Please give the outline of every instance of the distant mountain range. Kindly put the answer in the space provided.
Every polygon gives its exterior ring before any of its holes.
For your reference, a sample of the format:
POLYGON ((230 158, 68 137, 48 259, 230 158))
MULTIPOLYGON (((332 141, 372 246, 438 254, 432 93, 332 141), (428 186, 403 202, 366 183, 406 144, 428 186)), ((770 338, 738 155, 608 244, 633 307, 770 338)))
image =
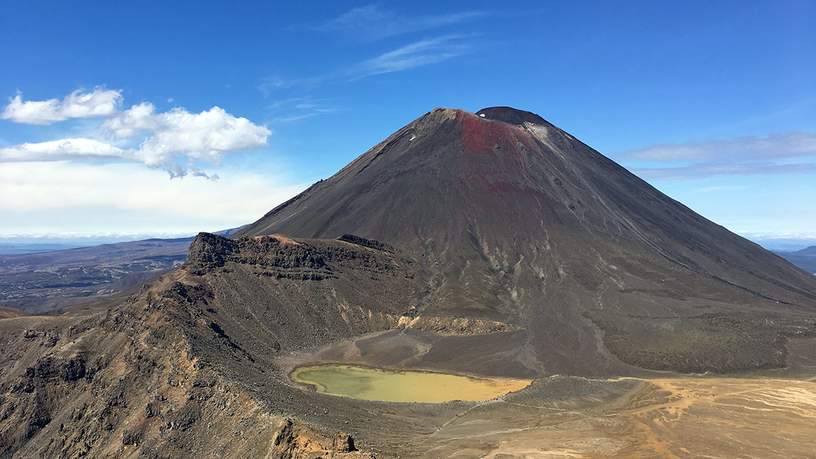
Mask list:
POLYGON ((812 246, 801 250, 793 252, 789 252, 777 251, 777 253, 795 265, 808 272, 816 274, 816 246, 812 246))
POLYGON ((108 244, 114 244, 139 241, 150 239, 175 239, 193 236, 190 234, 169 235, 165 234, 114 234, 62 235, 58 234, 36 235, 23 235, 4 235, 0 237, 0 255, 7 255, 24 254, 72 249, 77 248, 98 246, 108 244))
MULTIPOLYGON (((136 241, 118 242, 66 249, 63 243, 18 243, 17 253, 11 249, 0 255, 0 307, 12 308, 26 313, 47 313, 74 305, 115 299, 180 264, 186 259, 188 248, 194 237, 166 239, 154 238, 136 241)), ((218 232, 219 235, 228 236, 239 229, 235 228, 218 232)))
POLYGON ((806 248, 796 252, 797 254, 807 256, 816 256, 816 246, 812 246, 807 248, 806 248))
MULTIPOLYGON (((85 244, 73 244, 54 242, 40 243, 18 242, 0 242, 0 255, 13 255, 35 253, 39 253, 77 248, 86 246, 85 244)), ((97 244, 88 244, 88 246, 99 245, 97 244)))
POLYGON ((0 255, 0 306, 10 307, 29 313, 44 313, 64 308, 72 305, 115 296, 119 293, 128 291, 161 274, 184 261, 192 238, 157 239, 109 244, 63 250, 13 255, 0 255))
MULTIPOLYGON (((24 234, 16 235, 0 235, 0 255, 10 255, 36 253, 122 243, 142 241, 153 239, 169 240, 174 239, 190 238, 194 237, 194 231, 186 234, 153 233, 149 234, 98 234, 76 235, 48 234, 28 235, 24 234)), ((241 228, 233 228, 227 230, 217 231, 216 234, 227 236, 241 228)))

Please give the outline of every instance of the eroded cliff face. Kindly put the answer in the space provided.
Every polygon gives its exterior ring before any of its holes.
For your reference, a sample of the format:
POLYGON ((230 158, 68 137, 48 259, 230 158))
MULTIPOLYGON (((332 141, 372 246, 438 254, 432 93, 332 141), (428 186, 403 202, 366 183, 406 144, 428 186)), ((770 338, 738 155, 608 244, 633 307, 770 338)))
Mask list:
MULTIPOLYGON (((220 360, 253 360, 253 356, 234 342, 218 324, 207 316, 206 306, 216 298, 192 271, 202 270, 200 257, 188 269, 171 273, 124 305, 107 312, 81 317, 21 317, 16 324, 3 323, 0 333, 3 345, 0 354, 0 457, 226 457, 369 457, 355 450, 353 439, 346 434, 319 433, 287 417, 287 412, 263 405, 239 379, 229 379, 207 355, 218 355, 220 360)), ((268 253, 263 258, 276 267, 314 265, 314 260, 295 249, 278 258, 268 253)), ((197 248, 215 257, 205 258, 208 264, 228 254, 229 250, 197 244, 197 248)))
POLYGON ((478 336, 517 330, 511 325, 500 322, 444 316, 425 317, 415 308, 424 294, 416 261, 401 254, 399 249, 368 239, 346 234, 335 240, 305 240, 276 235, 233 240, 204 233, 191 244, 189 262, 110 311, 84 315, 24 316, 0 323, 0 337, 4 342, 0 363, 0 456, 109 457, 179 457, 184 455, 250 457, 359 457, 368 453, 356 451, 353 439, 341 429, 355 424, 341 423, 343 400, 327 406, 316 396, 293 386, 275 360, 289 351, 307 349, 374 331, 409 329, 444 336, 478 336), (302 421, 305 415, 312 423, 330 413, 317 431, 302 421))

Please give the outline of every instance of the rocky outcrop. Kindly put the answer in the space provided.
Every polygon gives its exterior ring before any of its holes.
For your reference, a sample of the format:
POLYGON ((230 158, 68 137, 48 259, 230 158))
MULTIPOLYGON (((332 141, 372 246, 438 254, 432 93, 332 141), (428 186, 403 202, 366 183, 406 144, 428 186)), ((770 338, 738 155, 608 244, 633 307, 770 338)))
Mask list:
POLYGON ((336 458, 350 459, 375 458, 373 454, 358 451, 351 436, 344 433, 339 433, 330 439, 317 435, 312 431, 304 426, 297 424, 288 418, 276 435, 273 442, 274 446, 271 452, 275 457, 290 459, 303 459, 336 458))
POLYGON ((398 319, 397 328, 408 328, 444 336, 474 336, 510 332, 519 330, 519 328, 510 324, 498 321, 461 317, 437 316, 428 316, 419 314, 413 315, 409 313, 403 315, 398 319))
POLYGON ((394 247, 376 240, 368 239, 358 236, 351 234, 344 234, 338 238, 338 240, 382 251, 391 252, 395 251, 394 247))
POLYGON ((187 264, 200 272, 205 272, 210 269, 222 266, 232 255, 238 251, 238 244, 231 239, 213 234, 209 233, 201 232, 196 237, 190 246, 187 264))
POLYGON ((281 235, 258 236, 235 240, 208 233, 200 233, 191 245, 187 266, 190 271, 196 274, 203 274, 231 263, 250 265, 259 269, 258 274, 273 277, 306 280, 320 280, 335 277, 334 270, 348 267, 376 272, 394 271, 395 267, 391 257, 395 249, 376 241, 349 235, 342 236, 338 241, 349 242, 352 246, 328 240, 294 240, 281 235))

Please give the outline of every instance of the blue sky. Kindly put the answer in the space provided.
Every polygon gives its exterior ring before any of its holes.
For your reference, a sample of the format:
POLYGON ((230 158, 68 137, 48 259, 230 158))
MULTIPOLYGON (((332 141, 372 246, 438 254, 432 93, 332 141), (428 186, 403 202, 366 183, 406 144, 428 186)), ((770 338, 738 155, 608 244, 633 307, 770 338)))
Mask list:
POLYGON ((246 224, 317 179, 325 178, 396 129, 436 106, 473 110, 503 104, 534 111, 646 178, 661 190, 730 229, 754 237, 816 237, 816 3, 805 1, 729 2, 518 2, 510 10, 495 2, 280 2, 70 2, 4 1, 0 5, 0 234, 182 234, 246 224))

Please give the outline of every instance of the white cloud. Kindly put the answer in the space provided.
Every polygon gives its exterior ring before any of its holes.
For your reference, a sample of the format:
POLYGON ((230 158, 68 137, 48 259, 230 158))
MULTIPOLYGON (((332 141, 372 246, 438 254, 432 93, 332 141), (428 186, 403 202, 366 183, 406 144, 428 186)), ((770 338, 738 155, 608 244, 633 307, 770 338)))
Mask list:
POLYGON ((770 135, 765 137, 744 137, 733 139, 704 142, 656 145, 627 152, 627 156, 641 160, 662 161, 691 160, 697 161, 706 160, 745 160, 798 157, 803 156, 816 156, 816 134, 797 132, 770 135))
POLYGON ((295 88, 304 88, 309 89, 314 88, 333 78, 332 74, 306 78, 286 78, 278 76, 270 76, 261 79, 257 87, 264 97, 268 97, 277 91, 295 88))
POLYGON ((457 25, 485 17, 488 13, 481 11, 470 11, 433 15, 423 15, 407 16, 388 10, 376 4, 370 4, 349 10, 340 15, 314 27, 312 29, 325 32, 337 32, 369 40, 376 40, 388 37, 442 27, 457 25))
POLYGON ((154 234, 158 232, 178 234, 194 234, 199 231, 213 231, 238 226, 255 220, 275 206, 304 189, 306 184, 295 183, 272 171, 283 171, 282 167, 271 167, 267 170, 249 172, 234 170, 224 171, 219 182, 195 180, 168 180, 163 172, 131 163, 90 164, 65 161, 0 163, 0 215, 4 215, 0 234, 82 233, 127 233, 154 234))
POLYGON ((141 144, 135 154, 148 166, 165 166, 172 163, 175 155, 183 155, 188 163, 193 163, 199 161, 218 162, 223 154, 232 151, 264 146, 271 132, 268 128, 254 124, 246 118, 233 116, 217 106, 197 114, 190 113, 182 109, 175 109, 154 116, 155 125, 146 139, 141 144))
POLYGON ((109 116, 116 112, 122 100, 121 91, 96 88, 91 92, 74 91, 61 100, 51 99, 40 101, 24 101, 20 93, 13 97, 3 111, 1 117, 18 123, 43 125, 75 118, 88 118, 109 116))
POLYGON ((154 129, 158 126, 157 120, 155 114, 155 106, 147 101, 133 106, 129 109, 105 121, 102 125, 103 129, 109 132, 115 137, 124 139, 132 137, 139 132, 154 129))
MULTIPOLYGON (((203 171, 201 167, 206 164, 218 164, 224 155, 235 151, 264 146, 271 132, 264 126, 255 124, 246 118, 235 116, 216 106, 199 113, 191 113, 182 108, 175 108, 166 112, 157 112, 153 104, 144 101, 122 112, 107 114, 108 118, 100 126, 100 138, 68 138, 36 143, 26 143, 0 148, 0 162, 39 161, 56 161, 69 159, 114 158, 140 162, 150 167, 165 169, 173 177, 190 174, 210 178, 219 178, 203 171)), ((90 106, 93 98, 75 91, 62 102, 22 102, 22 104, 47 104, 52 112, 77 117, 83 113, 103 113, 99 106, 95 112, 90 106)), ((47 110, 43 109, 39 114, 42 120, 47 110)), ((33 111, 25 115, 31 120, 33 111)))
MULTIPOLYGON (((179 107, 162 113, 146 101, 119 112, 121 96, 117 91, 96 90, 90 93, 76 91, 62 100, 24 101, 18 94, 3 112, 3 116, 14 121, 41 124, 72 118, 103 117, 91 127, 84 125, 85 136, 60 138, 39 142, 0 145, 0 234, 54 233, 56 227, 60 233, 193 233, 228 228, 251 222, 305 187, 269 172, 224 169, 219 163, 225 154, 266 145, 270 130, 243 117, 236 116, 217 106, 197 113, 179 107), (217 179, 218 175, 203 171, 204 167, 217 169, 222 177, 218 182, 199 180, 168 180, 163 170, 174 176, 189 175, 217 179)), ((304 110, 315 109, 306 102, 297 105, 304 110)))
POLYGON ((130 157, 129 153, 122 149, 104 142, 87 138, 68 138, 36 143, 25 143, 10 147, 0 148, 0 162, 31 161, 54 161, 68 159, 75 157, 85 157, 89 158, 98 157, 113 157, 126 158, 130 157))
POLYGON ((361 62, 352 69, 350 76, 354 79, 370 76, 401 71, 431 64, 439 63, 464 54, 470 50, 470 46, 462 35, 448 35, 429 39, 421 40, 381 54, 371 59, 361 62))
POLYGON ((732 163, 702 163, 682 166, 651 168, 636 168, 635 172, 641 177, 649 179, 695 179, 712 176, 740 176, 753 175, 808 174, 816 173, 816 163, 783 163, 779 164, 768 162, 747 162, 743 163, 736 161, 732 163))
POLYGON ((452 34, 415 41, 408 44, 382 53, 366 60, 354 63, 345 68, 340 69, 320 75, 306 78, 285 78, 278 76, 273 76, 262 79, 258 85, 258 89, 266 98, 276 91, 298 88, 310 89, 326 83, 340 80, 353 81, 372 76, 404 71, 428 65, 439 63, 462 56, 472 51, 474 47, 473 39, 474 35, 464 35, 452 34))
POLYGON ((335 106, 330 99, 313 98, 309 96, 303 97, 295 97, 279 100, 271 104, 267 107, 270 113, 267 122, 274 124, 300 121, 318 116, 334 113, 342 110, 342 108, 335 106))
POLYGON ((637 173, 647 178, 662 179, 690 179, 708 176, 726 176, 797 174, 813 174, 816 170, 816 134, 800 132, 792 132, 771 135, 764 137, 743 137, 732 139, 703 142, 656 145, 626 152, 623 157, 643 161, 648 161, 650 166, 660 163, 661 167, 640 167, 636 168, 637 173))

